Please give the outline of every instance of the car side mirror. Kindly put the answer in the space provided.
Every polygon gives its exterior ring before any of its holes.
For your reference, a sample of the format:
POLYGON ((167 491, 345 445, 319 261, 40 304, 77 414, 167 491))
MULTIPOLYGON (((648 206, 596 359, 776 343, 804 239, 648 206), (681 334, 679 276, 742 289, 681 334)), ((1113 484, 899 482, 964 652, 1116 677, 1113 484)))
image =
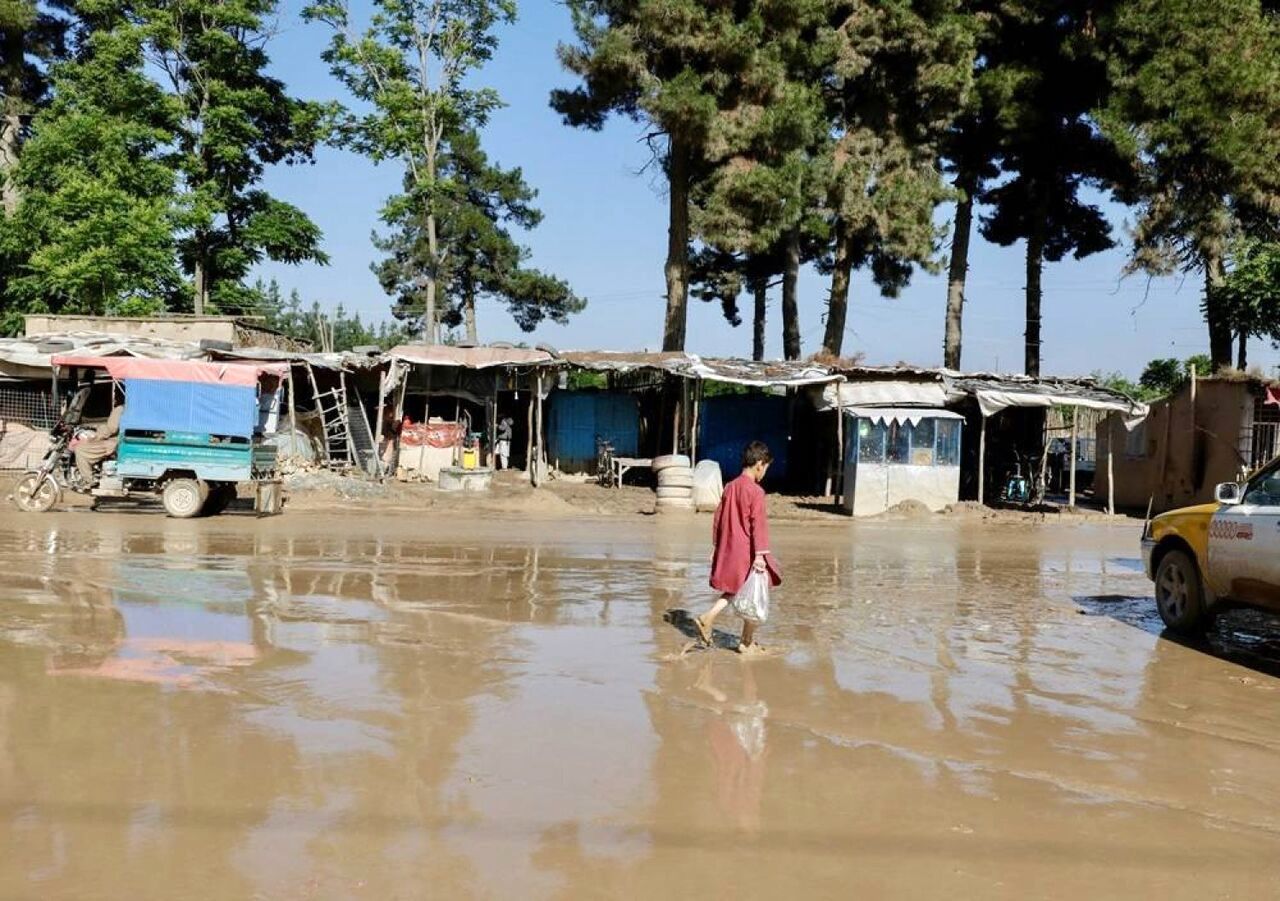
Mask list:
POLYGON ((1242 493, 1241 487, 1238 483, 1232 482, 1217 484, 1215 491, 1215 497, 1218 503, 1233 505, 1241 503, 1242 493))

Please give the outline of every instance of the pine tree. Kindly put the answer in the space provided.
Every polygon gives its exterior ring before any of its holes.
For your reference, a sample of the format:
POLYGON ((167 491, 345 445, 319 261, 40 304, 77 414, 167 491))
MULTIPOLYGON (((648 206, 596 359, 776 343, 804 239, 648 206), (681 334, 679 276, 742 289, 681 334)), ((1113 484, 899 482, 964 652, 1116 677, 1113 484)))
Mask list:
POLYGON ((938 204, 950 196, 940 174, 939 156, 942 139, 964 105, 972 82, 974 27, 956 2, 868 4, 833 0, 837 14, 832 32, 832 57, 828 108, 834 136, 828 152, 830 174, 828 202, 834 221, 834 258, 824 351, 835 356, 842 354, 851 272, 866 266, 883 295, 894 296, 906 285, 916 265, 936 271, 939 233, 932 216, 938 204))
POLYGON ((664 271, 667 291, 663 350, 683 350, 686 339, 691 237, 690 214, 691 195, 705 167, 709 134, 719 109, 732 106, 739 77, 753 56, 760 24, 746 4, 712 4, 694 0, 567 0, 579 43, 560 47, 561 62, 583 82, 576 88, 553 91, 552 105, 570 125, 599 130, 611 114, 622 115, 642 124, 656 144, 669 187, 668 248, 664 271))
POLYGON ((999 44, 992 67, 999 80, 991 88, 998 119, 1000 166, 1005 180, 984 195, 993 212, 982 219, 982 236, 1002 246, 1025 240, 1026 281, 1025 286, 1026 320, 1024 372, 1035 377, 1040 374, 1042 333, 1042 277, 1044 261, 1058 261, 1071 253, 1077 260, 1114 246, 1109 222, 1098 207, 1081 199, 1081 188, 1090 185, 1103 188, 1118 184, 1126 175, 1123 163, 1113 144, 1097 131, 1090 115, 1106 100, 1108 85, 1106 62, 1093 19, 1097 0, 1029 0, 1007 10, 1000 23, 999 44))
MULTIPOLYGON (((561 279, 522 266, 529 253, 515 241, 510 228, 532 229, 541 221, 542 215, 532 204, 537 193, 526 184, 519 169, 506 170, 491 163, 481 147, 479 135, 473 131, 452 135, 438 170, 448 178, 433 207, 438 226, 437 245, 445 264, 436 271, 442 308, 438 319, 447 327, 464 326, 468 342, 479 341, 476 308, 478 298, 491 297, 504 303, 522 331, 533 331, 545 318, 562 324, 586 306, 561 279)), ((428 224, 419 207, 405 205, 394 208, 393 233, 375 242, 389 256, 373 268, 387 293, 397 298, 396 318, 420 321, 424 313, 418 291, 419 274, 431 264, 428 224)))
POLYGON ((1280 144, 1280 30, 1274 3, 1263 7, 1257 0, 1128 0, 1102 21, 1102 34, 1107 38, 1114 91, 1102 121, 1105 130, 1139 166, 1138 215, 1131 269, 1157 273, 1198 270, 1204 277, 1204 307, 1214 368, 1231 366, 1233 327, 1230 305, 1220 295, 1227 276, 1226 263, 1230 243, 1240 234, 1271 241, 1280 233, 1280 172, 1276 149, 1280 144))
POLYGON ((513 240, 506 226, 533 227, 541 217, 531 204, 534 195, 518 170, 504 170, 490 163, 480 147, 479 134, 501 101, 492 89, 470 86, 470 76, 492 58, 497 46, 495 27, 515 22, 515 0, 378 0, 368 30, 355 33, 346 0, 320 0, 306 9, 305 16, 326 23, 336 32, 324 58, 355 98, 367 106, 366 112, 346 112, 341 121, 341 142, 377 161, 396 159, 405 166, 405 191, 387 202, 382 219, 393 231, 376 242, 388 257, 374 267, 385 289, 396 298, 396 313, 418 318, 427 343, 439 341, 439 327, 466 320, 470 338, 476 339, 475 300, 485 294, 503 298, 520 326, 531 331, 545 316, 561 322, 584 305, 560 280, 520 266, 527 253, 513 240))

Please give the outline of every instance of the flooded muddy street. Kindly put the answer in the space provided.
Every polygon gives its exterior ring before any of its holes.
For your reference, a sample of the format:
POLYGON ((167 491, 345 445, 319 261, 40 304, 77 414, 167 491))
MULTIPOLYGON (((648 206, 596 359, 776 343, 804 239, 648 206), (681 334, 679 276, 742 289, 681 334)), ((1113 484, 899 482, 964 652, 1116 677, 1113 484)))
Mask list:
POLYGON ((680 654, 691 640, 663 615, 708 603, 709 522, 637 517, 538 521, 299 511, 263 521, 239 515, 180 522, 152 513, 21 514, 1 511, 0 529, 0 897, 596 898, 604 896, 1076 898, 1081 897, 1260 898, 1280 893, 1280 626, 1256 615, 1230 614, 1202 648, 1163 639, 1137 555, 1139 527, 998 525, 952 521, 775 525, 774 542, 787 576, 762 637, 771 655, 750 661, 724 649, 680 654))

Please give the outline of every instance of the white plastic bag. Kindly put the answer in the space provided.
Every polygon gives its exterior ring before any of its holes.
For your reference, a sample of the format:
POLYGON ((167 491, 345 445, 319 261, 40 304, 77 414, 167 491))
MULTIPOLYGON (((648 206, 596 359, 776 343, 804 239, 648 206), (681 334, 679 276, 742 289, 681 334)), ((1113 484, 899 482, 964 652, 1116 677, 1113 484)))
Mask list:
POLYGON ((734 611, 745 620, 759 624, 766 622, 769 614, 769 576, 767 572, 759 572, 753 569, 746 582, 734 598, 732 604, 734 611))

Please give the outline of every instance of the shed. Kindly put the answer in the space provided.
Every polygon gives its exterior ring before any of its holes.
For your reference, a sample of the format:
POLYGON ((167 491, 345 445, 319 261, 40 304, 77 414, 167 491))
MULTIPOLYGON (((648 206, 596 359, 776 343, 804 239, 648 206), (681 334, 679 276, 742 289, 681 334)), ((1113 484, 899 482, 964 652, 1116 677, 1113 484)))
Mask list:
POLYGON ((908 500, 918 501, 936 512, 959 500, 963 416, 945 409, 922 407, 850 407, 843 410, 851 425, 844 464, 844 511, 855 516, 875 515, 908 500))

